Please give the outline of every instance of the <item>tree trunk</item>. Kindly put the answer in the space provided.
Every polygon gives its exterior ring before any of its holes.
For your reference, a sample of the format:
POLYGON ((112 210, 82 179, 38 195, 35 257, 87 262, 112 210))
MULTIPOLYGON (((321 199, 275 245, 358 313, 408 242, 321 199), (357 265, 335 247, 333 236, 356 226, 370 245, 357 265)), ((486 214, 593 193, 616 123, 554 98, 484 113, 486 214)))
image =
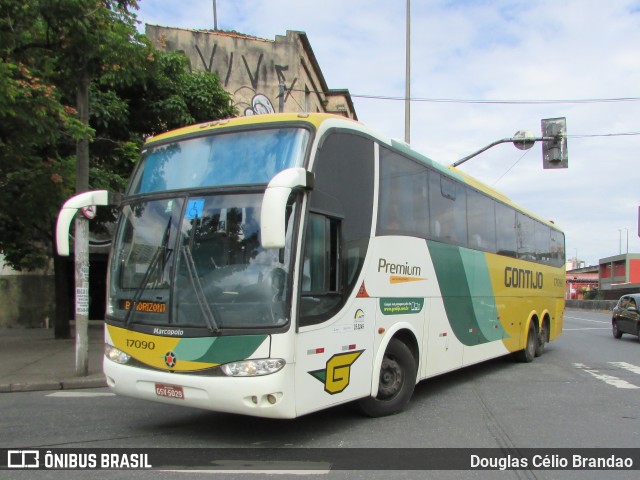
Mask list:
MULTIPOLYGON (((54 337, 57 339, 67 339, 71 338, 70 325, 71 312, 69 294, 69 264, 67 258, 59 256, 55 250, 54 245, 53 260, 54 258, 55 292, 55 302, 56 308, 54 322, 54 337)), ((54 228, 54 239, 55 237, 55 226, 54 228)))

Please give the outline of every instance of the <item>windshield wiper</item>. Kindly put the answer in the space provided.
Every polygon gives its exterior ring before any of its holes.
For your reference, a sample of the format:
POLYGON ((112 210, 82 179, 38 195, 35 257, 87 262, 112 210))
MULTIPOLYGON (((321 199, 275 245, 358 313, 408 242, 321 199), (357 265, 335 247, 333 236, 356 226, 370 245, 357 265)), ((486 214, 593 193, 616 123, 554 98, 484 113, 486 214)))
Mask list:
POLYGON ((199 278, 197 274, 196 267, 189 244, 183 247, 183 253, 189 277, 194 291, 201 310, 210 331, 214 333, 219 333, 220 329, 210 308, 199 278))
POLYGON ((145 272, 143 278, 136 291, 132 300, 132 307, 126 312, 124 320, 124 326, 128 326, 135 315, 136 307, 142 295, 146 289, 150 278, 161 258, 162 258, 162 263, 161 272, 163 271, 174 249, 168 249, 166 246, 168 243, 171 226, 171 217, 170 217, 164 232, 161 245, 157 247, 145 272), (161 254, 164 250, 165 254, 161 254))
POLYGON ((165 265, 173 251, 172 249, 168 249, 163 246, 158 246, 151 260, 139 287, 136 291, 132 300, 132 306, 126 313, 124 320, 124 325, 127 326, 132 320, 135 314, 136 306, 147 287, 152 273, 154 272, 156 266, 159 262, 160 258, 164 257, 162 264, 165 265), (167 251, 165 255, 161 255, 163 251, 167 251))

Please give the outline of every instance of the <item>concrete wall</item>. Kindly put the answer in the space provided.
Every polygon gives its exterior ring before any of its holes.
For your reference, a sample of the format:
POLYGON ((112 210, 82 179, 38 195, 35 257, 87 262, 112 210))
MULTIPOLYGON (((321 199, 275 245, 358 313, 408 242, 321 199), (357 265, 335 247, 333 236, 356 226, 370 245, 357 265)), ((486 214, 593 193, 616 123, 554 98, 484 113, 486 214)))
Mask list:
POLYGON ((44 327, 50 320, 52 324, 55 314, 55 290, 54 277, 50 275, 18 275, 0 275, 0 328, 27 327, 44 327))
POLYGON ((355 118, 348 92, 344 95, 335 91, 330 95, 325 94, 328 89, 306 36, 303 32, 287 31, 286 36, 276 36, 275 41, 262 39, 233 32, 188 30, 151 25, 146 25, 146 34, 157 49, 168 51, 182 51, 190 60, 192 70, 200 70, 217 73, 224 89, 231 94, 239 116, 279 112, 282 101, 282 112, 329 112, 355 118), (280 83, 285 86, 285 93, 281 100, 279 88, 280 83))
POLYGON ((580 309, 593 310, 612 311, 615 306, 617 302, 616 300, 566 300, 565 304, 567 308, 573 308, 580 309))

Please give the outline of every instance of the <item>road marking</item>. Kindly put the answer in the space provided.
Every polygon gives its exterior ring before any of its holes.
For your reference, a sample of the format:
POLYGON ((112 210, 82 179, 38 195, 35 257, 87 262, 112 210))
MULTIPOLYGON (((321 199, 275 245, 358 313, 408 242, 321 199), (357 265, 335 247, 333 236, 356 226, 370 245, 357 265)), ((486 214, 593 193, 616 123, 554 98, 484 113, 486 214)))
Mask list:
POLYGON ((639 367, 635 365, 624 362, 608 362, 611 364, 621 368, 640 375, 640 367, 639 367))
POLYGON ((577 317, 567 316, 565 316, 566 319, 570 319, 583 321, 587 322, 598 323, 609 324, 610 322, 609 320, 605 321, 599 320, 595 320, 577 317))
POLYGON ((610 328, 608 327, 584 327, 582 328, 563 328, 563 332, 570 331, 574 331, 593 330, 610 330, 610 328))
POLYGON ((585 365, 581 363, 573 363, 574 367, 582 370, 588 373, 594 377, 604 382, 617 388, 626 389, 638 389, 639 387, 626 381, 614 376, 602 374, 597 370, 591 369, 585 365))
POLYGON ((92 392, 88 392, 76 391, 78 392, 70 391, 59 391, 54 393, 48 394, 45 396, 52 397, 80 398, 102 397, 115 396, 115 393, 92 392))

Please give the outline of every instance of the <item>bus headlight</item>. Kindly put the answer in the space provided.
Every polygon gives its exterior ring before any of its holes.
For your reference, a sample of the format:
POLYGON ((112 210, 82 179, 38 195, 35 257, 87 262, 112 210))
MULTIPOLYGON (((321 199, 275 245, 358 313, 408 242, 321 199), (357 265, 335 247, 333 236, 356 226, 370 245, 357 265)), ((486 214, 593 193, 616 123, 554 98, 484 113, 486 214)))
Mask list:
POLYGON ((282 359, 255 359, 251 360, 248 360, 236 362, 232 362, 221 366, 222 371, 228 376, 239 377, 247 377, 268 375, 275 373, 283 368, 286 362, 282 359))
POLYGON ((105 344, 105 356, 112 361, 121 364, 127 364, 131 358, 131 356, 109 344, 105 344))

